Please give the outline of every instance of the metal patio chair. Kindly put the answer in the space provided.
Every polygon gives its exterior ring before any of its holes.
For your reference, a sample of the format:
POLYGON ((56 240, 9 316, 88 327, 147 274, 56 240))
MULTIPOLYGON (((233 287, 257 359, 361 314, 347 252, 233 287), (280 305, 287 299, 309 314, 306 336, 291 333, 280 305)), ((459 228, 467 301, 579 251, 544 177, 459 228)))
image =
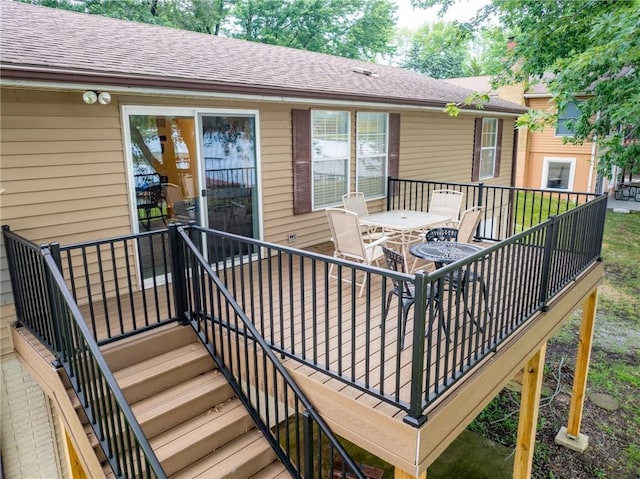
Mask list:
POLYGON ((146 229, 150 231, 151 225, 151 220, 160 218, 166 226, 166 217, 163 209, 165 205, 165 195, 164 190, 161 184, 155 184, 146 187, 140 191, 136 190, 137 209, 139 213, 139 221, 144 227, 146 222, 146 229))
MULTIPOLYGON (((409 311, 415 302, 415 288, 413 284, 392 277, 393 289, 388 293, 385 307, 383 313, 382 323, 386 320, 390 309, 392 300, 394 296, 398 297, 401 302, 401 319, 400 323, 401 349, 404 349, 404 342, 409 311)), ((400 273, 406 273, 404 255, 385 246, 381 246, 385 258, 388 269, 400 273)), ((427 296, 429 299, 429 303, 434 302, 437 304, 440 320, 444 333, 447 334, 447 328, 444 322, 444 315, 441 308, 441 304, 437 289, 428 285, 427 296)))

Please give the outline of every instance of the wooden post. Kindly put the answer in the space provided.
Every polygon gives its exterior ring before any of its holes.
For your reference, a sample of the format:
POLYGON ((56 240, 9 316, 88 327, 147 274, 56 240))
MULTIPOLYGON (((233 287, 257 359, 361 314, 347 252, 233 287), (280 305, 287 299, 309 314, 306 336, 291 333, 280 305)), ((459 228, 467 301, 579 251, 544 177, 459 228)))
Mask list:
POLYGON ((543 379, 546 344, 545 342, 537 353, 526 363, 524 370, 518 428, 517 441, 514 462, 514 469, 513 478, 524 479, 531 476, 533 456, 541 390, 543 379))
POLYGON ((556 443, 577 451, 582 452, 588 447, 588 437, 580 433, 580 428, 583 410, 592 344, 597 304, 597 289, 593 290, 584 303, 583 309, 574 377, 568 423, 567 427, 562 427, 555 438, 556 443))
POLYGON ((88 479, 88 477, 85 473, 74 446, 66 430, 64 431, 65 439, 65 443, 67 451, 68 462, 71 475, 72 479, 88 479))
POLYGON ((426 470, 421 474, 419 476, 415 476, 396 467, 394 470, 394 479, 426 479, 427 475, 427 471, 426 470))

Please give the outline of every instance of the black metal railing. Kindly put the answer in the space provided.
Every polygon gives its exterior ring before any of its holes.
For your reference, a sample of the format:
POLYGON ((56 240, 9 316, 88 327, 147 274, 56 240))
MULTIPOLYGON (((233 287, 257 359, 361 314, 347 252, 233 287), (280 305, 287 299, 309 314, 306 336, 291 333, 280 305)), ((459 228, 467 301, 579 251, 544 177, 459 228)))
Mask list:
POLYGON ((420 211, 428 211, 433 191, 440 189, 450 189, 463 193, 462 210, 477 206, 485 206, 476 237, 482 240, 500 241, 543 222, 550 217, 561 214, 602 195, 592 193, 537 189, 464 183, 399 179, 388 177, 387 210, 408 209, 420 211))
MULTIPOLYGON (((487 207, 480 237, 497 239, 508 232, 510 237, 458 262, 431 273, 409 275, 191 225, 185 229, 221 283, 271 349, 405 411, 408 423, 419 424, 432 402, 492 352, 595 261, 599 260, 607 197, 584 194, 390 179, 389 208, 423 208, 435 186, 463 190, 467 206, 482 204, 487 207), (396 295, 384 322, 385 306, 394 279, 414 284, 416 299, 403 350, 401 320, 402 301, 396 295), (535 205, 535 211, 522 215, 522 208, 535 205), (356 283, 367 280, 362 296, 356 283)), ((75 300, 86 310, 92 336, 100 341, 111 341, 166 321, 191 319, 193 305, 186 301, 202 277, 182 273, 194 267, 186 262, 179 239, 164 230, 59 248, 65 278, 75 300), (137 282, 129 279, 147 264, 141 259, 151 248, 154 266, 137 282), (143 294, 149 295, 140 320, 129 316, 140 309, 143 294), (144 281, 150 290, 135 290, 144 281)), ((45 344, 55 344, 54 328, 37 322, 40 307, 47 312, 38 248, 6 230, 8 256, 11 274, 24 282, 27 293, 16 297, 17 318, 37 331, 45 344)))
POLYGON ((163 478, 167 477, 106 362, 60 272, 60 258, 55 258, 48 248, 42 250, 47 280, 53 320, 58 334, 56 356, 65 371, 105 455, 116 477, 127 478, 137 477, 144 478, 163 478))
POLYGON ((63 246, 59 248, 62 262, 61 270, 76 303, 82 307, 95 340, 102 345, 173 321, 177 316, 171 284, 171 259, 167 229, 63 246))
POLYGON ((194 240, 206 255, 215 272, 260 333, 279 354, 292 358, 381 400, 408 409, 408 395, 403 394, 401 335, 400 318, 392 314, 382 323, 386 298, 392 287, 392 281, 406 276, 390 270, 335 258, 320 254, 213 230, 192 226, 194 240), (361 298, 359 283, 366 277, 366 287, 361 298))
POLYGON ((99 349, 94 332, 90 330, 62 276, 60 250, 56 243, 46 246, 39 246, 10 231, 7 226, 2 226, 17 315, 19 325, 25 327, 41 341, 56 357, 56 365, 64 369, 103 451, 105 456, 117 477, 161 478, 166 477, 159 463, 99 349))
POLYGON ((426 419, 423 414, 426 408, 509 338, 536 313, 547 309, 548 302, 592 264, 600 259, 603 229, 606 210, 606 197, 603 196, 480 251, 462 260, 436 270, 415 283, 418 296, 425 298, 415 312, 412 345, 411 407, 405 421, 418 425, 426 419), (443 306, 437 307, 428 303, 427 290, 439 291, 443 306))
MULTIPOLYGON (((254 167, 236 167, 234 168, 209 168, 205 169, 205 178, 208 188, 225 187, 243 187, 250 188, 256 184, 256 172, 254 167)), ((214 158, 209 158, 205 157, 205 160, 213 161, 217 160, 214 158)))
POLYGON ((42 247, 11 231, 8 225, 3 225, 2 228, 13 295, 18 325, 25 327, 45 345, 49 350, 54 351, 58 348, 58 336, 51 313, 46 280, 44 260, 41 251, 42 247))
POLYGON ((191 277, 176 278, 176 282, 186 289, 186 317, 212 356, 217 365, 249 412, 255 423, 270 443, 280 460, 294 477, 315 478, 337 477, 361 478, 365 477, 277 357, 243 310, 233 294, 228 290, 202 254, 197 230, 190 229, 190 238, 181 226, 170 225, 172 238, 181 238, 182 244, 179 253, 191 277), (337 472, 333 470, 336 458, 341 465, 337 472))

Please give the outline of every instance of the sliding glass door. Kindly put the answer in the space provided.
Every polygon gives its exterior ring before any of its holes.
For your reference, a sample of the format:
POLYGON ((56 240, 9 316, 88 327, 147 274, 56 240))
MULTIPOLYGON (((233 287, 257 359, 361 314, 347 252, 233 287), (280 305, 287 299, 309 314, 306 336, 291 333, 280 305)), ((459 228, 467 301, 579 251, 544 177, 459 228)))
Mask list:
MULTIPOLYGON (((258 239, 260 234, 258 190, 258 161, 256 128, 257 114, 241 112, 209 112, 186 109, 151 107, 124 107, 124 113, 128 147, 130 185, 134 232, 152 231, 163 229, 172 222, 186 223, 192 221, 209 228, 258 239)), ((160 258, 153 257, 164 254, 162 246, 150 244, 141 249, 142 264, 152 264, 157 266, 141 273, 144 279, 163 274, 160 258)), ((241 251, 237 244, 232 247, 206 248, 211 261, 221 260, 241 251)))
MULTIPOLYGON (((200 118, 204 171, 203 175, 207 202, 207 223, 211 229, 224 231, 243 236, 255 238, 259 238, 257 175, 256 119, 254 114, 202 114, 200 118)), ((238 253, 248 254, 248 249, 243 250, 238 243, 229 242, 225 245, 209 245, 209 256, 211 261, 221 260, 238 253)))

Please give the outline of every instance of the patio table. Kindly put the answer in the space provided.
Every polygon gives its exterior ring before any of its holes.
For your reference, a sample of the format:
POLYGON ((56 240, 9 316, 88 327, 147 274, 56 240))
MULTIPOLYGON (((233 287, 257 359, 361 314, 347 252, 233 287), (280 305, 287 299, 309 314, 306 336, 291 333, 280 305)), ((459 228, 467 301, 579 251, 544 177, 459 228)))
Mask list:
POLYGON ((640 182, 634 182, 630 182, 621 184, 614 192, 614 196, 616 200, 622 200, 626 201, 632 198, 636 201, 640 203, 640 182))
POLYGON ((483 248, 473 244, 450 241, 428 241, 410 246, 410 253, 419 258, 434 262, 437 268, 443 267, 444 265, 449 264, 464 258, 482 250, 483 248))
POLYGON ((384 231, 385 235, 391 235, 392 240, 397 240, 400 245, 406 264, 407 254, 407 246, 413 241, 417 239, 414 233, 426 230, 450 221, 451 217, 424 212, 411 210, 389 210, 359 217, 360 224, 366 226, 380 228, 384 231))

